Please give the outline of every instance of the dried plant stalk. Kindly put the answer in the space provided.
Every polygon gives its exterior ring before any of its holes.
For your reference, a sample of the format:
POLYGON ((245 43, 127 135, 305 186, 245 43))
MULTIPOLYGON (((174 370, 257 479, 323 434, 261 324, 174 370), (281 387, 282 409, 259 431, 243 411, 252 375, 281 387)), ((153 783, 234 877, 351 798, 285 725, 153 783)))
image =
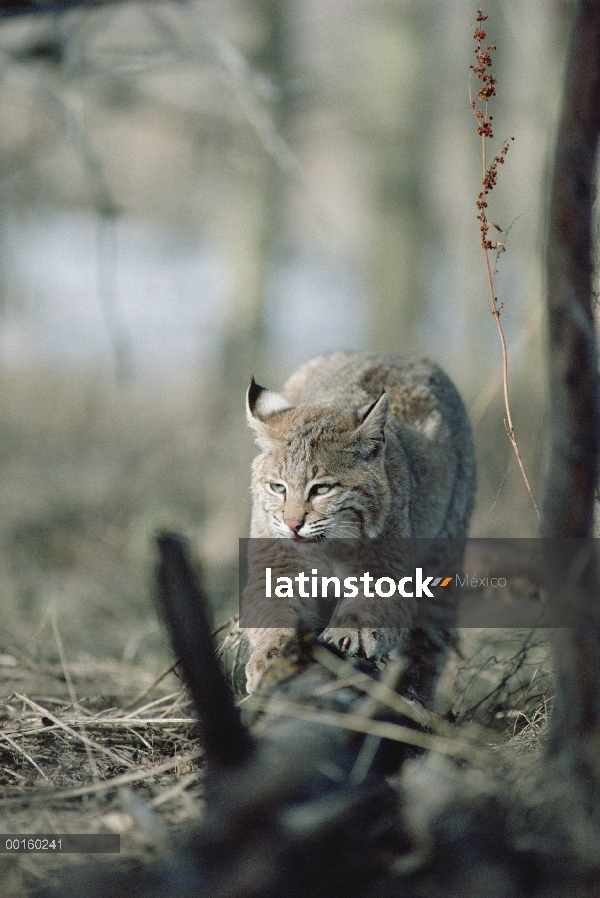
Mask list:
POLYGON ((493 227, 502 235, 502 230, 497 224, 488 221, 486 212, 487 204, 486 198, 496 185, 498 176, 498 166, 503 163, 513 137, 504 143, 487 168, 486 139, 493 139, 492 118, 489 111, 489 99, 496 95, 497 79, 492 76, 489 70, 492 65, 491 52, 496 51, 496 46, 492 44, 483 45, 488 33, 481 27, 486 17, 480 8, 477 14, 474 35, 476 43, 475 53, 478 64, 469 66, 483 84, 476 95, 482 107, 470 95, 470 104, 477 121, 477 133, 481 136, 482 154, 482 189, 477 198, 478 217, 490 298, 490 309, 498 330, 502 351, 503 390, 506 415, 505 427, 515 453, 523 479, 537 514, 541 520, 541 514, 528 479, 517 442, 510 407, 508 387, 508 358, 506 342, 500 318, 502 308, 495 293, 494 282, 499 255, 505 250, 505 242, 490 240, 488 236, 489 228, 493 227), (490 261, 490 252, 495 252, 495 258, 493 267, 490 261))

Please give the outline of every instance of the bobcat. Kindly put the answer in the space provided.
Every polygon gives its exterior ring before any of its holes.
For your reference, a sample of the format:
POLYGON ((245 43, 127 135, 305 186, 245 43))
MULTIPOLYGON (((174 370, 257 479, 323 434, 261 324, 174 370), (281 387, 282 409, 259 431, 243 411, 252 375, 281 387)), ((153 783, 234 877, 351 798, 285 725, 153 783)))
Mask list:
MULTIPOLYGON (((288 379, 281 396, 252 383, 247 393, 247 417, 262 451, 253 462, 251 537, 317 541, 325 537, 354 538, 466 537, 474 497, 475 473, 473 441, 467 414, 454 386, 442 370, 425 358, 404 355, 336 352, 307 361, 288 379)), ((351 609, 340 608, 321 637, 343 651, 379 661, 398 648, 406 660, 407 684, 425 703, 431 702, 436 681, 453 641, 453 630, 410 628, 415 608, 397 597, 390 601, 379 600, 379 626, 359 627, 351 609)), ((248 635, 253 651, 246 668, 247 690, 253 692, 263 672, 292 631, 284 628, 248 628, 248 635)), ((452 561, 462 566, 462 542, 450 541, 460 556, 452 561)), ((456 590, 451 597, 443 596, 456 604, 456 590)))

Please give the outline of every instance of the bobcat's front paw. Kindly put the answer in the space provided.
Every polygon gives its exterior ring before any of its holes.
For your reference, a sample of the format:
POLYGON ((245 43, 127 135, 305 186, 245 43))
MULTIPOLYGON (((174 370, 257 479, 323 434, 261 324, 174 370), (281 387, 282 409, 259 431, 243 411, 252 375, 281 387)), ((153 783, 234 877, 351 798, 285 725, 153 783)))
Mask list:
POLYGON ((331 643, 343 652, 372 661, 379 661, 387 657, 391 647, 389 638, 385 638, 388 634, 383 631, 378 631, 373 628, 327 628, 320 637, 322 641, 331 643))
POLYGON ((332 644, 341 651, 354 656, 361 654, 360 630, 356 629, 342 628, 329 628, 324 631, 320 637, 321 641, 332 644))

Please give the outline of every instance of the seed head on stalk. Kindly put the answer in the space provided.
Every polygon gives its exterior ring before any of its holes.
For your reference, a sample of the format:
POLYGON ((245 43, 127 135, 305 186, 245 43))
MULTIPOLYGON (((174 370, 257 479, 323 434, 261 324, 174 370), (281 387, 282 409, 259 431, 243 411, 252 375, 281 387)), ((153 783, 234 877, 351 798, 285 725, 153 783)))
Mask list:
POLYGON ((495 294, 494 283, 499 255, 505 251, 505 242, 494 241, 489 238, 490 227, 494 227, 501 235, 503 232, 501 227, 487 218, 487 197, 496 185, 498 180, 498 166, 503 165, 512 137, 505 141, 493 158, 488 169, 486 151, 486 140, 493 139, 493 117, 490 113, 489 106, 491 98, 496 96, 496 87, 498 80, 490 72, 492 65, 492 53, 497 49, 495 44, 484 44, 488 34, 481 26, 488 19, 479 8, 476 19, 476 26, 474 30, 476 65, 471 65, 470 69, 482 84, 476 95, 479 103, 473 98, 470 90, 470 104, 477 122, 477 134, 481 137, 482 155, 482 188, 478 196, 476 204, 478 212, 477 219, 480 223, 481 244, 484 254, 490 301, 490 309, 496 323, 502 347, 504 396, 506 416, 505 427, 513 448, 526 486, 538 517, 542 516, 532 491, 521 457, 515 434, 510 407, 508 388, 508 361, 506 343, 500 319, 503 305, 495 294), (490 251, 495 253, 494 265, 490 264, 490 251))

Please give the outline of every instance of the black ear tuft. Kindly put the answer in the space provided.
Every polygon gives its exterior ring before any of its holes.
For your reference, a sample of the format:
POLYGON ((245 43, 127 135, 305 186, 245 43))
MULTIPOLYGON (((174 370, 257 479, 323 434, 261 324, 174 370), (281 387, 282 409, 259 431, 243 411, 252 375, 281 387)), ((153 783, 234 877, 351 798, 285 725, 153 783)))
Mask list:
POLYGON ((267 423, 267 419, 274 414, 291 409, 292 406, 284 397, 277 393, 262 387, 255 382, 253 377, 250 386, 247 392, 247 416, 249 424, 256 430, 257 428, 257 423, 262 424, 267 423))
POLYGON ((251 414, 254 414, 258 399, 265 388, 257 384, 253 376, 252 376, 250 385, 247 394, 247 398, 248 408, 251 414))
POLYGON ((359 420, 359 425, 356 431, 364 438, 384 440, 384 429, 386 422, 389 409, 389 396, 383 389, 381 394, 377 399, 358 410, 359 420))
POLYGON ((361 426, 371 413, 377 404, 380 397, 379 398, 366 405, 361 407, 358 411, 359 419, 359 423, 361 426))

